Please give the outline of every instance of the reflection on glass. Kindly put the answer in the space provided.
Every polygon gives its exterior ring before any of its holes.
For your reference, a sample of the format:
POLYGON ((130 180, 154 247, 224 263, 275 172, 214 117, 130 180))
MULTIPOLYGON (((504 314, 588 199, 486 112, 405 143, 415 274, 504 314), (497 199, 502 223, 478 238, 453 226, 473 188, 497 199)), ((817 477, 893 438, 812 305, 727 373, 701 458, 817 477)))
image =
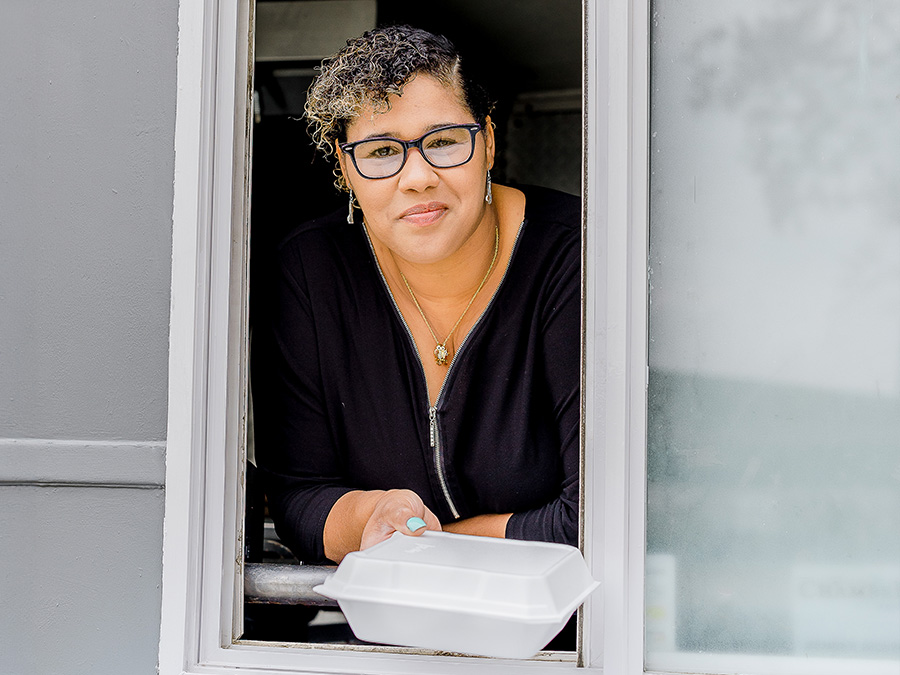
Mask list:
POLYGON ((693 655, 716 653, 721 668, 737 667, 750 654, 852 660, 860 664, 900 659, 900 4, 893 0, 760 0, 746 4, 707 0, 659 0, 653 3, 651 34, 651 276, 646 658, 649 669, 683 668, 693 655))

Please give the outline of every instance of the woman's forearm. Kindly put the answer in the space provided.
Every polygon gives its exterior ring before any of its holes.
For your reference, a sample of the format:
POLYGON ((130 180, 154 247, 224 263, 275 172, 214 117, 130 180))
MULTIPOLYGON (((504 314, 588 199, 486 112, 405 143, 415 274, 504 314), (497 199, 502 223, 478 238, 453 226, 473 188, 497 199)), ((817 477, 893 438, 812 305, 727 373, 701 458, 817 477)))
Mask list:
POLYGON ((442 526, 444 531, 460 534, 466 534, 501 538, 505 538, 506 528, 507 523, 512 514, 509 513, 505 514, 486 514, 445 524, 442 526))
POLYGON ((347 553, 359 550, 362 533, 378 502, 384 491, 360 491, 352 491, 344 495, 335 503, 326 519, 323 534, 323 539, 325 554, 328 559, 339 563, 347 553))

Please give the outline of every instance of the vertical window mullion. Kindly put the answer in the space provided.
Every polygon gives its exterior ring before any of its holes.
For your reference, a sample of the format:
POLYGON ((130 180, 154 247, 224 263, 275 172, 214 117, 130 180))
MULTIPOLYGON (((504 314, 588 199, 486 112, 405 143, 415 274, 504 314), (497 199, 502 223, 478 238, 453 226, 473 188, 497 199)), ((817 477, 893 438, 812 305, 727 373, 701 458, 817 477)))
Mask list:
POLYGON ((603 585, 602 599, 585 606, 584 665, 602 667, 605 672, 633 675, 643 672, 643 620, 647 327, 647 256, 648 0, 614 0, 608 3, 590 3, 586 12, 587 54, 587 220, 585 240, 586 274, 585 471, 585 554, 603 585))

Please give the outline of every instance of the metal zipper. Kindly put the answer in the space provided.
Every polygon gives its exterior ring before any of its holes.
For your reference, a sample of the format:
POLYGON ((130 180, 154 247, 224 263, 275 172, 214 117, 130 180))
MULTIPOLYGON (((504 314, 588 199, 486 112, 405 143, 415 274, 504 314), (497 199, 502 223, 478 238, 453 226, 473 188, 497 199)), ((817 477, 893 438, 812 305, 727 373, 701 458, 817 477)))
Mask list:
MULTIPOLYGON (((509 261, 501 279, 484 310, 470 329, 459 346, 439 390, 435 405, 428 407, 429 429, 429 438, 439 482, 444 498, 454 518, 459 520, 460 516, 450 494, 444 470, 443 459, 440 442, 440 436, 437 420, 437 410, 442 400, 446 383, 452 370, 470 335, 481 322, 493 302, 495 296, 502 286, 515 253, 525 221, 524 218, 518 229, 509 261)), ((419 351, 411 331, 399 307, 382 270, 366 227, 363 224, 363 230, 370 248, 377 269, 385 288, 417 357, 420 366, 419 370, 425 385, 425 390, 427 395, 427 380, 419 351)))
POLYGON ((443 461, 440 442, 440 436, 437 421, 437 411, 436 406, 430 406, 429 411, 430 443, 433 452, 439 480, 442 491, 454 518, 459 520, 460 516, 450 495, 443 469, 443 461))

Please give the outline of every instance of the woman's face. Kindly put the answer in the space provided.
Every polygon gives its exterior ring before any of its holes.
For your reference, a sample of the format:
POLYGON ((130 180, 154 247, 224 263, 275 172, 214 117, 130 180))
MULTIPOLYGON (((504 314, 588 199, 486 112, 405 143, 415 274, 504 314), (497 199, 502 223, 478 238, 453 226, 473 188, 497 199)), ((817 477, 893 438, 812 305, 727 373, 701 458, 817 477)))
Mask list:
MULTIPOLYGON (((489 119, 486 128, 475 135, 474 155, 470 161, 460 166, 437 169, 428 164, 417 149, 410 149, 404 166, 398 174, 389 178, 367 179, 360 175, 350 159, 342 152, 338 153, 341 169, 361 206, 371 236, 406 261, 426 264, 445 260, 460 250, 481 222, 485 214, 486 171, 493 165, 494 139, 489 119)), ((474 122, 472 114, 461 101, 457 88, 442 83, 431 76, 420 74, 405 85, 401 96, 390 96, 391 109, 386 112, 375 112, 372 106, 366 106, 347 129, 347 142, 353 142, 370 137, 387 136, 410 141, 437 127, 474 122)))

